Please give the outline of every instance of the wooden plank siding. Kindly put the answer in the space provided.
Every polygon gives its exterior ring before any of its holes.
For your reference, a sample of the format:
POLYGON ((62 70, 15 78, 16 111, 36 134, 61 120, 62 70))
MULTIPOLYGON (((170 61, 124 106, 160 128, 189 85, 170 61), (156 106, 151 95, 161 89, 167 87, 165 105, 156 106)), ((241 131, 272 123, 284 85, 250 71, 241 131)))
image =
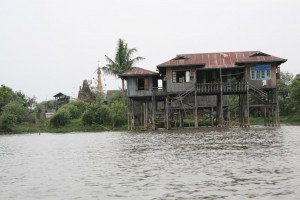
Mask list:
POLYGON ((275 89, 276 87, 276 83, 277 79, 276 74, 276 70, 279 64, 273 63, 271 65, 271 79, 259 80, 251 80, 251 76, 250 71, 251 67, 254 67, 258 64, 248 64, 246 65, 245 76, 246 80, 252 85, 253 85, 258 88, 263 89, 275 89), (266 83, 264 86, 263 81, 267 82, 266 83))
POLYGON ((168 93, 179 93, 183 92, 189 88, 190 88, 193 86, 194 86, 196 78, 195 75, 196 69, 195 67, 181 66, 179 67, 173 67, 167 68, 166 72, 167 90, 168 93), (172 79, 172 75, 173 71, 190 71, 190 81, 188 82, 173 82, 172 79))
POLYGON ((128 97, 137 97, 152 96, 153 92, 153 77, 139 77, 142 78, 147 78, 148 80, 148 84, 146 89, 144 90, 139 90, 137 84, 137 77, 128 77, 127 80, 127 93, 128 97))

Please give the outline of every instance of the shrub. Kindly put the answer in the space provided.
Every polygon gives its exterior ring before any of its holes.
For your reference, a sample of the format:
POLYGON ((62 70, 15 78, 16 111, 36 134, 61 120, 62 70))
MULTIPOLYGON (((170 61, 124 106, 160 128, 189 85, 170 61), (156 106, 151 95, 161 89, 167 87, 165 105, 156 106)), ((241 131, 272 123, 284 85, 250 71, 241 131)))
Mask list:
POLYGON ((82 117, 82 121, 83 125, 92 125, 93 123, 93 110, 91 109, 87 109, 84 113, 82 117))
POLYGON ((78 108, 77 106, 76 108, 76 106, 72 104, 67 104, 69 105, 65 105, 67 106, 63 108, 65 109, 69 112, 70 116, 71 119, 75 119, 80 118, 82 114, 78 108))
POLYGON ((127 108, 124 104, 124 103, 119 102, 115 101, 110 104, 111 112, 111 116, 113 124, 113 126, 117 125, 122 125, 126 123, 127 121, 127 108))
POLYGON ((20 103, 16 101, 14 101, 9 103, 4 107, 3 111, 3 115, 4 114, 12 115, 13 117, 13 123, 21 123, 25 120, 27 113, 27 109, 20 103))
POLYGON ((104 105, 100 103, 94 103, 90 105, 84 113, 82 117, 82 122, 84 125, 101 124, 109 124, 111 120, 110 109, 107 105, 104 105))
POLYGON ((14 125, 14 121, 15 119, 14 115, 7 113, 3 113, 0 117, 0 130, 3 131, 11 131, 14 125))
POLYGON ((76 101, 73 101, 63 106, 61 109, 67 109, 70 114, 71 119, 79 119, 82 115, 86 109, 87 105, 86 103, 80 100, 76 101))
POLYGON ((66 109, 59 109, 58 112, 57 112, 51 117, 50 121, 50 125, 57 128, 65 125, 69 123, 71 119, 71 116, 68 110, 66 109))
POLYGON ((110 107, 113 102, 117 102, 126 103, 125 95, 123 91, 119 91, 117 92, 116 92, 109 97, 109 103, 110 107))

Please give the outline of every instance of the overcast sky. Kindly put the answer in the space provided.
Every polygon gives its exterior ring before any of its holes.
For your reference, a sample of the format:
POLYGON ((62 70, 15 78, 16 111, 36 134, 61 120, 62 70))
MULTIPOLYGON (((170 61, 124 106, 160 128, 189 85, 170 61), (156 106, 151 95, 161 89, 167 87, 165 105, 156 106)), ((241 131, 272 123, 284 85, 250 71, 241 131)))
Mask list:
MULTIPOLYGON (((0 0, 0 84, 4 84, 16 91, 20 90, 30 97, 36 96, 39 102, 46 100, 53 99, 53 95, 62 92, 73 97, 77 97, 79 87, 84 79, 96 78, 95 72, 99 59, 101 67, 106 64, 105 55, 114 58, 115 51, 118 38, 125 39, 130 48, 134 47, 138 49, 136 56, 142 56, 146 58, 136 66, 155 71, 157 66, 181 53, 196 53, 258 50, 289 60, 281 66, 281 70, 290 72, 294 74, 300 73, 300 0, 150 0, 146 1, 140 0, 0 0)), ((106 85, 105 89, 118 89, 121 84, 112 77, 104 77, 106 85)))

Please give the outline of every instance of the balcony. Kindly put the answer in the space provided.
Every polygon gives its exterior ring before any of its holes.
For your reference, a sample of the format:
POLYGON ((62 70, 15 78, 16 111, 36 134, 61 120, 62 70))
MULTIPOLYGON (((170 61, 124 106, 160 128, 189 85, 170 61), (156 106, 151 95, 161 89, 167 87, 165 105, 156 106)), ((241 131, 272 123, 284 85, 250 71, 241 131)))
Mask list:
POLYGON ((233 94, 234 93, 242 93, 247 92, 248 83, 246 82, 236 82, 228 83, 222 82, 222 88, 220 83, 196 83, 196 88, 197 94, 217 94, 221 92, 221 87, 222 89, 222 93, 224 94, 229 93, 233 94))

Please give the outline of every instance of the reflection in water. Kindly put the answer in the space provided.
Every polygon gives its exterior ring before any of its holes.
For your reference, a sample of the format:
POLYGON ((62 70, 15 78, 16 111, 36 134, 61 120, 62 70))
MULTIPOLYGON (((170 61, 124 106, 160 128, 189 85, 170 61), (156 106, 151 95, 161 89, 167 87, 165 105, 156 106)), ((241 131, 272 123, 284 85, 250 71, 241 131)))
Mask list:
POLYGON ((300 198, 300 149, 300 127, 290 127, 286 126, 279 129, 268 129, 256 128, 248 130, 244 129, 217 130, 207 129, 192 129, 151 132, 115 132, 93 133, 59 134, 42 134, 8 135, 0 136, 0 199, 161 199, 245 199, 249 198, 262 199, 295 199, 300 198))

